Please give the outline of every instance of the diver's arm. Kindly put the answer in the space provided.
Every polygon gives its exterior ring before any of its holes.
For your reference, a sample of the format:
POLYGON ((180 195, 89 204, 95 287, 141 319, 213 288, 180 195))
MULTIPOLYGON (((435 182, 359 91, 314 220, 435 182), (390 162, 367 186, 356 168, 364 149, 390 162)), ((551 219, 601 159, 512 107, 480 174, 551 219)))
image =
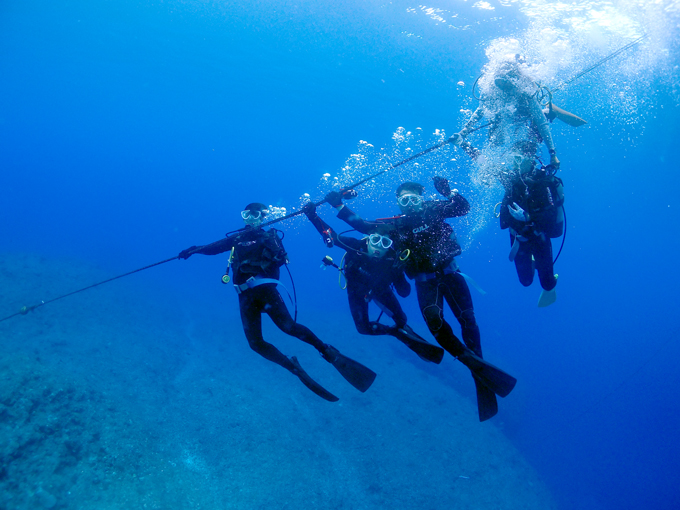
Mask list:
POLYGON ((448 141, 458 146, 474 160, 482 153, 479 150, 472 146, 471 143, 466 140, 467 135, 473 130, 473 126, 483 117, 483 110, 481 106, 479 106, 472 115, 470 119, 459 132, 454 134, 448 141))
POLYGON ((556 152, 554 143, 552 137, 549 123, 538 102, 533 96, 528 102, 532 120, 550 153, 551 163, 559 169, 559 161, 556 156, 556 152))
POLYGON ((193 246, 182 251, 178 256, 178 258, 187 259, 193 254, 216 255, 231 250, 235 243, 236 236, 231 237, 227 237, 218 241, 202 246, 193 246))
POLYGON ((468 214, 470 208, 470 204, 463 196, 456 192, 453 192, 450 196, 448 200, 442 200, 426 202, 426 207, 431 208, 437 216, 445 218, 459 217, 468 214))
POLYGON ((337 246, 342 249, 346 251, 360 251, 362 247, 366 247, 366 241, 359 239, 353 237, 341 235, 337 237, 337 246))
POLYGON ((303 212, 322 237, 325 245, 330 248, 338 241, 337 235, 332 229, 316 212, 316 206, 311 201, 303 206, 303 212))
POLYGON ((368 234, 372 229, 371 227, 372 223, 365 220, 351 210, 348 206, 344 205, 338 212, 337 217, 346 223, 359 232, 364 234, 368 234))
POLYGON ((481 104, 473 113, 469 121, 463 127, 458 134, 464 139, 470 132, 475 124, 482 118, 483 114, 483 109, 481 104))
POLYGON ((346 251, 353 250, 359 250, 362 244, 365 244, 365 242, 349 236, 340 236, 322 219, 316 214, 310 216, 309 214, 308 217, 317 230, 322 236, 326 245, 330 248, 336 246, 346 251))

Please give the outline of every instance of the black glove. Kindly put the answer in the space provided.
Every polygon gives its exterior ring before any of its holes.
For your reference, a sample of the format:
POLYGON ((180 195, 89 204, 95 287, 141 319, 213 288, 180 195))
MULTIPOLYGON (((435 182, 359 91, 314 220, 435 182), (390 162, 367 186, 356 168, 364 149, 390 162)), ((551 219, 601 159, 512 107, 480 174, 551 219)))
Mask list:
POLYGON ((315 203, 310 201, 311 202, 307 202, 302 208, 302 211, 307 217, 311 219, 311 218, 316 216, 316 207, 315 203))
POLYGON ((179 253, 178 258, 183 259, 187 259, 194 253, 197 248, 197 246, 191 246, 191 247, 184 250, 179 253))
POLYGON ((334 207, 339 207, 343 205, 342 202, 342 196, 339 192, 335 191, 332 191, 325 196, 325 201, 334 207))
POLYGON ((449 198, 451 194, 451 189, 449 185, 448 180, 439 176, 435 176, 433 179, 436 190, 442 195, 449 198))

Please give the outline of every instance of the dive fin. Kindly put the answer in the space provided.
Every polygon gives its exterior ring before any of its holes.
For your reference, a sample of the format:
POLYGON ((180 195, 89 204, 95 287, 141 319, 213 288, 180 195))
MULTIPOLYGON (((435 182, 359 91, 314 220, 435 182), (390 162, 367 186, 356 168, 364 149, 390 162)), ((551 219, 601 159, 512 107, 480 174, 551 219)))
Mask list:
POLYGON ((345 356, 332 346, 327 345, 325 351, 322 355, 326 361, 332 364, 341 375, 353 386, 360 391, 365 392, 371 386, 375 379, 377 374, 367 367, 345 356))
POLYGON ((495 393, 476 378, 473 371, 473 378, 475 382, 477 399, 478 413, 480 422, 486 421, 496 415, 498 411, 498 406, 495 393))
POLYGON ((291 357, 290 360, 294 366, 293 374, 297 376, 304 385, 316 394, 327 401, 334 402, 338 401, 340 399, 329 392, 315 381, 303 370, 296 357, 291 357))
POLYGON ((445 351, 440 347, 428 342, 417 334, 407 325, 402 328, 395 328, 391 330, 393 335, 413 351, 422 359, 426 361, 438 364, 442 361, 445 351))
POLYGON ((492 365, 473 353, 469 348, 465 348, 464 352, 456 358, 471 370, 475 379, 480 381, 485 386, 501 397, 507 396, 512 390, 517 382, 515 378, 498 368, 492 365))
POLYGON ((574 127, 578 127, 587 124, 587 121, 569 112, 558 107, 554 103, 549 107, 551 112, 548 117, 556 118, 569 125, 574 127))
MULTIPOLYGON (((546 307, 556 302, 557 297, 556 292, 556 287, 555 287, 549 291, 543 290, 542 291, 539 297, 538 303, 538 307, 546 307)), ((555 279, 557 279, 559 275, 555 274, 555 279)))

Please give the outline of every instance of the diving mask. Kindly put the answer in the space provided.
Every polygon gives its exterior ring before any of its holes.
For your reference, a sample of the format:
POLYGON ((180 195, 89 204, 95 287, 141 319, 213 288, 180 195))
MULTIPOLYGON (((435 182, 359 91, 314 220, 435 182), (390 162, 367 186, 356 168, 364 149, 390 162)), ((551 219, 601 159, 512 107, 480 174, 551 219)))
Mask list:
POLYGON ((403 207, 408 207, 409 205, 416 206, 420 205, 423 201, 423 197, 421 195, 413 194, 405 194, 400 196, 397 200, 399 205, 403 207))
POLYGON ((253 211, 249 210, 245 210, 241 211, 242 220, 251 220, 249 219, 256 220, 261 219, 263 215, 263 211, 257 210, 253 211))
POLYGON ((389 249, 393 245, 393 240, 386 236, 381 235, 376 233, 369 235, 368 239, 371 245, 377 248, 389 249))

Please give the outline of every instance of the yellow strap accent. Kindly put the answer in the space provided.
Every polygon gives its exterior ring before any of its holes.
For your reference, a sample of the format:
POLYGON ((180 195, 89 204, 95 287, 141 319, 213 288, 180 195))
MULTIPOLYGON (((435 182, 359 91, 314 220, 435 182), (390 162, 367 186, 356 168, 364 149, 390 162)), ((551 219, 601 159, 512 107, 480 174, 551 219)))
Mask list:
POLYGON ((399 258, 402 262, 407 260, 411 253, 409 249, 405 249, 405 250, 401 252, 399 258))
POLYGON ((500 209, 497 213, 496 211, 499 205, 502 206, 502 202, 498 202, 494 207, 494 208, 493 212, 495 217, 498 218, 500 217, 500 209))

